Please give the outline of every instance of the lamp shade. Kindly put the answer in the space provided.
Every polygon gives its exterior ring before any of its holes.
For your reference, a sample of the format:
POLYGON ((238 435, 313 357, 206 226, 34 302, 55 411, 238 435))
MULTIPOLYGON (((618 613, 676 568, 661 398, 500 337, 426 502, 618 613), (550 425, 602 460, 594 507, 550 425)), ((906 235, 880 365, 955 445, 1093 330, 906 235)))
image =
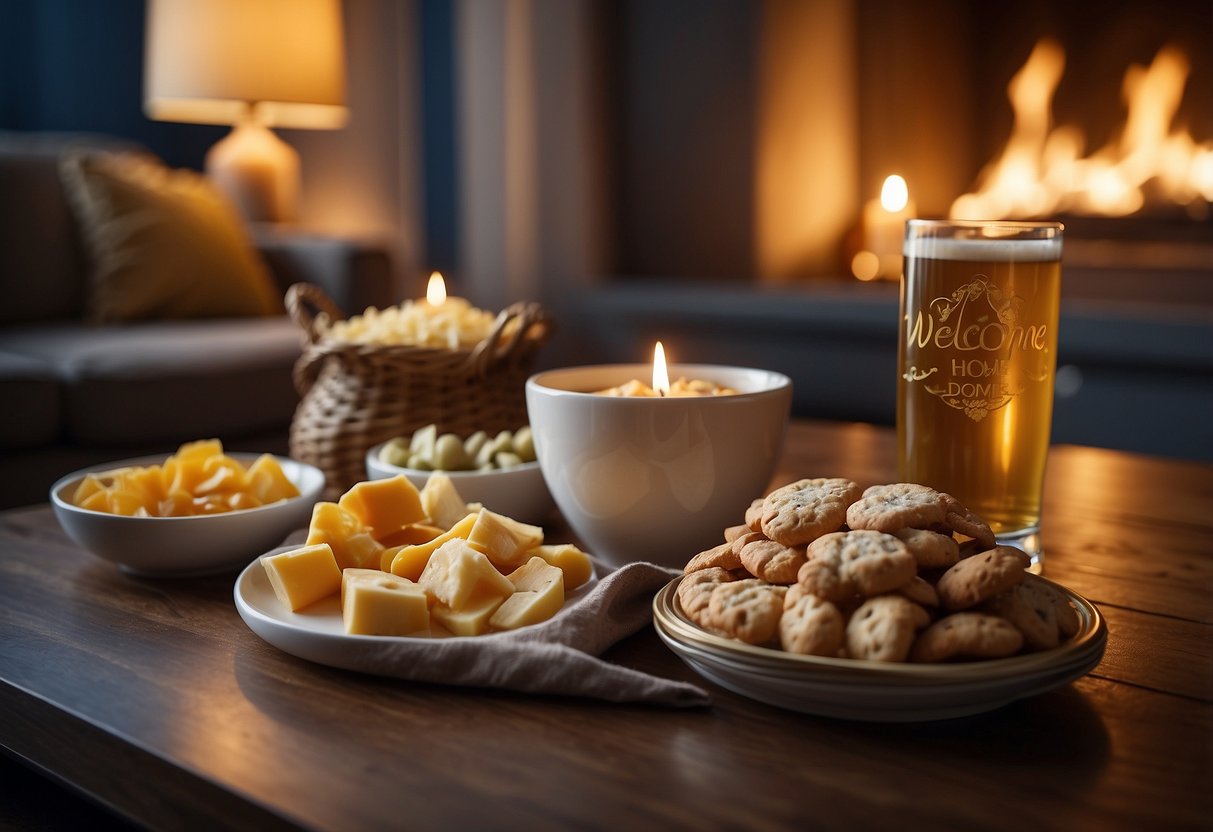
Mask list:
POLYGON ((145 46, 145 113, 154 120, 235 125, 254 109, 257 122, 269 127, 336 129, 346 121, 344 55, 340 0, 149 0, 145 46))

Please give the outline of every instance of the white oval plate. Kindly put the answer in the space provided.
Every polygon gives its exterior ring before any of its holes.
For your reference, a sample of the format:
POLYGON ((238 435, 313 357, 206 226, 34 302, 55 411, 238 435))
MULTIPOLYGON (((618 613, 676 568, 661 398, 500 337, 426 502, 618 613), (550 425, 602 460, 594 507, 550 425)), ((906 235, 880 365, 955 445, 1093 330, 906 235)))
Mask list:
MULTIPOLYGON (((1055 649, 995 660, 932 664, 888 663, 798 655, 748 644, 710 634, 686 618, 676 600, 677 578, 661 590, 654 599, 654 625, 660 637, 686 664, 708 679, 740 695, 790 710, 836 718, 882 722, 907 722, 946 719, 979 714, 1066 684, 1093 670, 1102 659, 1108 635, 1106 622, 1092 603, 1056 583, 1049 582, 1072 602, 1080 617, 1080 632, 1055 649)), ((1028 580, 1048 580, 1030 574, 1028 580)))
MULTIPOLYGON (((292 655, 327 666, 370 673, 379 673, 384 646, 424 646, 436 639, 479 639, 488 636, 468 637, 454 636, 441 627, 434 627, 428 636, 386 636, 352 635, 345 633, 339 597, 335 595, 294 613, 281 603, 275 594, 260 560, 256 558, 241 572, 234 586, 234 600, 240 616, 254 633, 271 645, 292 655)), ((565 608, 577 602, 598 583, 596 572, 586 583, 566 595, 565 608)), ((265 554, 274 554, 293 547, 280 547, 265 554)))

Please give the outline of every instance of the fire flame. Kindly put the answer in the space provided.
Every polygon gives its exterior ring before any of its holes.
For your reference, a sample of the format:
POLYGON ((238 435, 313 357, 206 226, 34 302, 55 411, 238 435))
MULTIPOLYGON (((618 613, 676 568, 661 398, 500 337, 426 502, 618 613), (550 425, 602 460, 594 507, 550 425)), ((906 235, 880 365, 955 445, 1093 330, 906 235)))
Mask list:
POLYGON ((1159 50, 1149 67, 1131 66, 1125 74, 1122 90, 1128 112, 1121 133, 1097 152, 1083 158, 1084 135, 1076 126, 1052 126, 1051 105, 1065 65, 1065 54, 1058 44, 1048 39, 1038 42, 1027 61, 1007 85, 1014 116, 1013 130, 1001 157, 982 171, 977 192, 960 196, 950 208, 952 218, 988 219, 1037 217, 1060 213, 1127 217, 1146 206, 1147 183, 1160 199, 1187 207, 1195 216, 1207 211, 1213 199, 1213 140, 1198 144, 1187 130, 1172 126, 1190 69, 1186 56, 1170 45, 1159 50))
POLYGON ((427 286, 426 297, 428 304, 432 306, 441 306, 446 300, 447 294, 444 280, 440 272, 435 271, 431 273, 427 286))
POLYGON ((667 365, 663 346, 661 342, 657 340, 654 351, 652 382, 652 388, 658 395, 663 397, 669 395, 670 387, 667 365))

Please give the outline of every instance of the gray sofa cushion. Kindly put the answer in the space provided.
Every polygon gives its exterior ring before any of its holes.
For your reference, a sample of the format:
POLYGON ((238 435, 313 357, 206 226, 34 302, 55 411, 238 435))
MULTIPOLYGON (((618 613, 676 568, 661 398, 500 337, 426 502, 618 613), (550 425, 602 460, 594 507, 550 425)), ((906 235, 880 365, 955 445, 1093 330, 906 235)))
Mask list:
POLYGON ((52 367, 63 386, 63 433, 72 441, 83 444, 113 445, 250 433, 288 424, 298 400, 291 378, 292 367, 300 352, 300 331, 291 319, 282 316, 269 318, 157 322, 126 326, 92 327, 80 324, 58 324, 0 329, 0 350, 34 359, 52 367))
POLYGON ((61 414, 60 386, 54 368, 42 361, 18 354, 0 352, 0 449, 5 450, 43 445, 56 441, 59 437, 61 414))

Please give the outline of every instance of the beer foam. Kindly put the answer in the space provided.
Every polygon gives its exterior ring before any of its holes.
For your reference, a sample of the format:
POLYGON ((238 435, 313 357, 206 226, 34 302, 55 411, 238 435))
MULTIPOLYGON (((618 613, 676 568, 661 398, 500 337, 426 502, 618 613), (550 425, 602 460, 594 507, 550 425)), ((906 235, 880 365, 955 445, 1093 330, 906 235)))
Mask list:
POLYGON ((962 261, 1012 262, 1046 262, 1060 260, 1062 251, 1062 238, 1012 240, 984 239, 957 239, 933 237, 917 237, 903 242, 903 256, 927 259, 962 261))

